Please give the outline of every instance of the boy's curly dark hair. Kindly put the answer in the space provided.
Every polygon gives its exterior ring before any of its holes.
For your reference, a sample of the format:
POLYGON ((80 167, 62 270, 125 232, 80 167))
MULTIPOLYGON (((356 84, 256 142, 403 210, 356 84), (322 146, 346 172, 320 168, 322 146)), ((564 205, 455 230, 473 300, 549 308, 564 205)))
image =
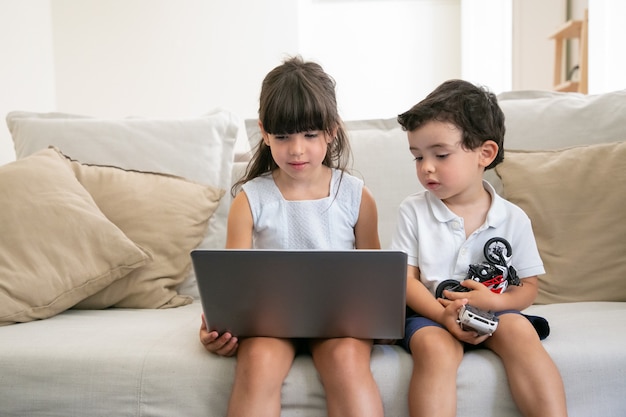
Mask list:
POLYGON ((503 141, 505 132, 504 115, 498 104, 496 96, 484 87, 478 86, 463 80, 448 80, 440 85, 424 99, 415 105, 409 110, 399 115, 397 119, 399 123, 405 131, 412 131, 422 126, 429 121, 436 121, 450 123, 462 131, 462 145, 465 149, 474 150, 490 139, 498 145, 498 152, 496 157, 486 169, 491 169, 503 161, 504 155, 503 141))

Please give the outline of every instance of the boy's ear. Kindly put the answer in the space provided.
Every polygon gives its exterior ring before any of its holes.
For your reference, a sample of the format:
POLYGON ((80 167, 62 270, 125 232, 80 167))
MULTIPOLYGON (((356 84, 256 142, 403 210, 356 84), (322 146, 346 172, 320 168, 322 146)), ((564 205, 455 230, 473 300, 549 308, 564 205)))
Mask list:
POLYGON ((498 153, 499 147, 495 141, 491 140, 487 140, 482 144, 480 152, 480 160, 482 167, 486 167, 490 165, 496 157, 498 153))

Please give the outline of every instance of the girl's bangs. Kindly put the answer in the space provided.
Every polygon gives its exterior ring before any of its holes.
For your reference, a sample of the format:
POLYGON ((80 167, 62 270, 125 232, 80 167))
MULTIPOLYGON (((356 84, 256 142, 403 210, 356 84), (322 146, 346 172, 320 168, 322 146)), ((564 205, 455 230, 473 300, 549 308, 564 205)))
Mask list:
POLYGON ((262 121, 265 131, 271 134, 289 134, 308 131, 331 131, 335 119, 330 114, 323 102, 300 92, 300 94, 295 94, 283 97, 276 98, 267 110, 265 114, 274 116, 262 121))

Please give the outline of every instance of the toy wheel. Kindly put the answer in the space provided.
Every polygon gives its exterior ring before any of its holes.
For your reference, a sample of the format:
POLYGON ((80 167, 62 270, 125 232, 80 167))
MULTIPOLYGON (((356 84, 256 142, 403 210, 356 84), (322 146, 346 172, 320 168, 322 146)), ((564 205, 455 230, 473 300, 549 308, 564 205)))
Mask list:
MULTIPOLYGON (((435 293, 435 297, 438 298, 443 298, 443 291, 446 290, 451 290, 456 287, 460 286, 459 281, 453 279, 449 279, 441 282, 436 289, 435 293)), ((461 288, 465 288, 463 287, 461 286, 461 288)))
POLYGON ((484 246, 484 255, 487 260, 493 264, 503 265, 507 266, 506 259, 512 255, 512 249, 510 244, 505 238, 496 237, 488 240, 484 246))

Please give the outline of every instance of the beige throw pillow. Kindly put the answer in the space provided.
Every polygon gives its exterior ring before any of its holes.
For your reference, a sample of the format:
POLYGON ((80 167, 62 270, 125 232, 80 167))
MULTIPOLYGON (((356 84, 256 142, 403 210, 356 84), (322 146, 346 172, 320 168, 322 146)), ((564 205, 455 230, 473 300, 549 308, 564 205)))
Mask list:
POLYGON ((504 188, 504 197, 523 208, 531 219, 537 242, 547 273, 539 277, 540 287, 536 303, 541 304, 560 302, 593 301, 626 301, 626 210, 626 143, 620 142, 548 151, 505 151, 505 161, 495 169, 502 180, 504 188))
POLYGON ((146 263, 150 258, 100 211, 90 195, 78 181, 67 161, 51 149, 38 152, 26 158, 0 167, 0 325, 48 318, 63 311, 146 263))
MULTIPOLYGON (((200 117, 180 118, 93 118, 75 114, 14 111, 7 114, 6 121, 13 140, 17 159, 23 158, 39 150, 54 146, 73 159, 85 163, 103 166, 113 166, 128 170, 161 173, 178 176, 202 184, 226 190, 230 188, 232 171, 237 139, 239 131, 240 120, 231 112, 221 109, 217 109, 200 117)), ((222 199, 210 220, 201 248, 223 248, 226 240, 226 223, 231 199, 229 192, 222 199)), ((191 272, 179 291, 198 297, 195 276, 191 272)))
POLYGON ((192 302, 192 297, 179 294, 176 289, 187 277, 191 268, 190 251, 200 244, 207 231, 209 220, 217 208, 224 191, 210 186, 198 184, 176 176, 125 170, 113 167, 82 164, 68 159, 78 180, 92 196, 102 212, 130 238, 152 255, 152 261, 128 274, 125 278, 114 283, 77 304, 75 308, 98 309, 109 307, 142 308, 163 308, 181 306, 192 302))

